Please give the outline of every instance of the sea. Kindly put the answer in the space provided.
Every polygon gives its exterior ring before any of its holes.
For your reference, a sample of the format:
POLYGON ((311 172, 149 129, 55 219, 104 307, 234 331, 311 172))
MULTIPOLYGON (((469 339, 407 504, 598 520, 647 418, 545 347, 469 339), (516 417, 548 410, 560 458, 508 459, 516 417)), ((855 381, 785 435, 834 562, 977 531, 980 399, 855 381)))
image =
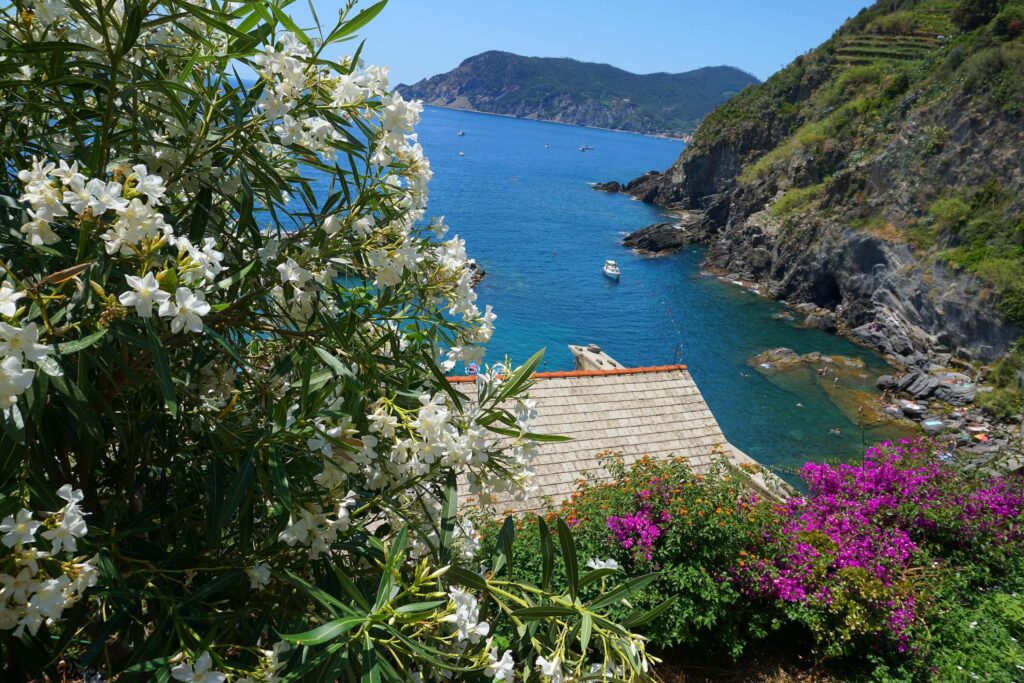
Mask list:
POLYGON ((592 190, 593 182, 631 179, 648 171, 667 169, 684 148, 680 141, 597 129, 428 107, 417 130, 434 170, 428 213, 443 216, 487 274, 478 287, 479 303, 492 305, 498 317, 485 361, 495 363, 508 356, 515 364, 523 362, 539 349, 546 349, 541 370, 566 370, 574 368, 568 344, 597 344, 626 367, 685 363, 730 442, 763 464, 787 474, 807 461, 849 460, 862 455, 867 444, 902 435, 890 427, 862 427, 848 404, 843 410, 812 371, 770 377, 748 361, 763 350, 781 347, 860 359, 865 366, 853 374, 857 390, 868 396, 876 376, 891 370, 877 355, 843 338, 773 317, 786 311, 781 304, 702 272, 703 248, 693 247, 672 256, 648 257, 635 254, 620 243, 627 233, 667 218, 658 208, 621 195, 592 190), (623 273, 617 283, 602 275, 604 260, 616 259, 623 273))

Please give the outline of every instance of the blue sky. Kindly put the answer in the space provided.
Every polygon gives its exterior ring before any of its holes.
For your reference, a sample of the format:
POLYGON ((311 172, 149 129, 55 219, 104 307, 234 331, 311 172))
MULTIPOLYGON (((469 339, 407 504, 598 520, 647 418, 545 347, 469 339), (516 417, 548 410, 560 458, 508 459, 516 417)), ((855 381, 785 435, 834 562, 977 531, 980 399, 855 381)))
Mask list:
MULTIPOLYGON (((515 0, 391 0, 380 16, 360 34, 368 40, 364 55, 369 63, 388 64, 392 69, 392 83, 410 82, 454 68, 465 58, 493 48, 533 56, 570 57, 586 61, 605 62, 640 74, 659 71, 679 72, 704 66, 730 64, 764 79, 802 53, 828 38, 842 22, 872 2, 866 0, 515 0)), ((311 0, 325 23, 338 10, 341 0, 311 0)), ((303 26, 305 1, 299 0, 290 8, 303 26)))

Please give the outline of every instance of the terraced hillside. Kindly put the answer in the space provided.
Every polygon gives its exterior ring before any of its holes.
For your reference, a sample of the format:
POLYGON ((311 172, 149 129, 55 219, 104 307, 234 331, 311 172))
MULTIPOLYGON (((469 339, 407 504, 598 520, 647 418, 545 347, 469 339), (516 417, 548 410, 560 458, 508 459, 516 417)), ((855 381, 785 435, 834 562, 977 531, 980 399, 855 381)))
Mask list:
POLYGON ((708 115, 679 161, 665 173, 652 173, 628 184, 629 193, 668 207, 705 211, 710 265, 761 282, 777 297, 797 302, 807 301, 833 310, 843 330, 909 366, 927 367, 932 361, 992 362, 1012 348, 1024 325, 1024 0, 881 0, 843 25, 829 41, 801 57, 760 86, 751 87, 708 115))

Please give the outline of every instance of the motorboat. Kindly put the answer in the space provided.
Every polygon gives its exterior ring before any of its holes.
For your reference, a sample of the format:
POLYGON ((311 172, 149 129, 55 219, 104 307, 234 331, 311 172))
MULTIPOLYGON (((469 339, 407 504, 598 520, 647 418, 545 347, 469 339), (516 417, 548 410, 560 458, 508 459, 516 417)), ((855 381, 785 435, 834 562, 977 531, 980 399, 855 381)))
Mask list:
POLYGON ((613 280, 618 281, 621 274, 620 268, 614 260, 606 260, 603 267, 603 271, 604 275, 613 280))
POLYGON ((456 135, 461 137, 465 136, 465 131, 461 129, 456 133, 456 135))

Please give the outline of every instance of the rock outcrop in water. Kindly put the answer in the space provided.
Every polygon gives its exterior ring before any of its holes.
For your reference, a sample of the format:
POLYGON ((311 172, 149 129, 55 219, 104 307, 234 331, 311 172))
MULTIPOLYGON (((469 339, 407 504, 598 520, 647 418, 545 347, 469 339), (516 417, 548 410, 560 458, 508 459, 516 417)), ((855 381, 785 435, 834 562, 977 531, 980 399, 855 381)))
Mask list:
POLYGON ((476 261, 470 261, 468 268, 471 272, 470 284, 474 287, 480 283, 485 277, 487 273, 476 261))
POLYGON ((626 236, 623 240, 624 245, 643 254, 656 255, 672 253, 700 240, 700 234, 696 229, 703 218, 698 214, 686 213, 680 215, 676 222, 661 222, 640 229, 626 236))
POLYGON ((666 208, 704 212, 706 219, 697 225, 698 237, 709 245, 707 260, 710 268, 758 283, 775 298, 831 311, 837 328, 905 366, 927 369, 932 362, 947 363, 951 357, 988 362, 1004 354, 1021 334, 1024 321, 1024 122, 1024 38, 1000 34, 997 21, 961 36, 949 22, 949 8, 936 0, 910 0, 898 3, 880 2, 843 26, 832 39, 760 85, 749 89, 708 116, 679 160, 665 172, 653 171, 626 184, 625 193, 666 208), (902 24, 889 21, 898 5, 902 24))

